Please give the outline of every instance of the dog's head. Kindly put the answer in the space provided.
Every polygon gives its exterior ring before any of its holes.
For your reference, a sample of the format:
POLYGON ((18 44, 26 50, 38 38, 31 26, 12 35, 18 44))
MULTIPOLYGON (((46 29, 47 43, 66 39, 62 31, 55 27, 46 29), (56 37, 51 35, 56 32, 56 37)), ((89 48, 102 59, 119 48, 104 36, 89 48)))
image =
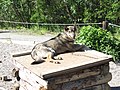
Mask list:
POLYGON ((64 30, 64 32, 67 36, 67 38, 71 39, 69 40, 74 40, 76 35, 75 33, 76 31, 76 26, 66 26, 64 30))

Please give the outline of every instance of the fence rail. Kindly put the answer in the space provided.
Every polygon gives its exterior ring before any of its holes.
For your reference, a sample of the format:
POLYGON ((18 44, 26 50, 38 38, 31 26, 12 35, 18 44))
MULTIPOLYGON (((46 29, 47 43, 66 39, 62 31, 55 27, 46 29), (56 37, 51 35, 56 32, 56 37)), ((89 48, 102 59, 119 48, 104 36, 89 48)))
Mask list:
POLYGON ((106 28, 110 25, 111 26, 117 27, 120 27, 119 25, 114 24, 110 23, 107 21, 105 21, 97 23, 79 23, 73 24, 67 23, 69 24, 56 23, 35 23, 23 22, 9 21, 4 20, 0 20, 0 23, 5 23, 16 24, 29 25, 34 25, 47 26, 60 26, 73 25, 81 26, 82 25, 102 25, 103 30, 104 29, 108 29, 106 28))
POLYGON ((46 26, 55 25, 63 26, 66 25, 94 25, 103 24, 101 23, 82 23, 70 24, 66 24, 56 23, 58 24, 52 23, 34 23, 24 22, 20 22, 10 21, 0 20, 0 22, 6 23, 17 24, 22 24, 35 25, 48 25, 46 26))
POLYGON ((112 26, 119 27, 120 29, 120 26, 115 24, 110 23, 108 24, 112 26))

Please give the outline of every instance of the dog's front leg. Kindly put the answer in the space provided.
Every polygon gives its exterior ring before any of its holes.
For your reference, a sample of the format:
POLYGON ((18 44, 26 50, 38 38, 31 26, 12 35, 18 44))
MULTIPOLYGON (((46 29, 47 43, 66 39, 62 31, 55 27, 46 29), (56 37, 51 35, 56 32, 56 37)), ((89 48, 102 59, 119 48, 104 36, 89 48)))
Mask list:
POLYGON ((47 56, 47 60, 45 61, 57 64, 61 64, 60 63, 59 61, 53 61, 56 60, 54 56, 54 53, 50 52, 48 52, 47 56))
POLYGON ((47 62, 51 62, 52 61, 53 63, 53 56, 54 56, 52 52, 48 52, 47 55, 46 63, 47 62))

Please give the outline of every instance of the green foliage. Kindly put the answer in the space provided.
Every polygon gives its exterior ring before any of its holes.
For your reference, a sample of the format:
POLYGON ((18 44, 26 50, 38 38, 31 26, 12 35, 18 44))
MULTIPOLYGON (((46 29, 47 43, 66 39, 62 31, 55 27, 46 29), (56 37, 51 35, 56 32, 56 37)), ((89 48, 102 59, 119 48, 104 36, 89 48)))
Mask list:
POLYGON ((91 48, 92 49, 96 49, 94 50, 100 51, 107 54, 112 55, 115 61, 119 61, 120 59, 120 41, 116 41, 118 40, 114 38, 111 33, 105 30, 100 29, 99 27, 99 29, 89 26, 84 27, 86 26, 82 27, 80 30, 80 33, 77 37, 76 42, 78 43, 82 43, 91 48))
POLYGON ((112 23, 116 24, 120 24, 120 0, 83 0, 0 0, 0 19, 6 20, 17 21, 32 22, 36 22, 53 23, 70 23, 79 22, 77 23, 84 22, 100 22, 104 20, 108 20, 112 23))
POLYGON ((109 26, 108 30, 112 33, 112 35, 120 41, 120 28, 119 27, 115 27, 109 26))

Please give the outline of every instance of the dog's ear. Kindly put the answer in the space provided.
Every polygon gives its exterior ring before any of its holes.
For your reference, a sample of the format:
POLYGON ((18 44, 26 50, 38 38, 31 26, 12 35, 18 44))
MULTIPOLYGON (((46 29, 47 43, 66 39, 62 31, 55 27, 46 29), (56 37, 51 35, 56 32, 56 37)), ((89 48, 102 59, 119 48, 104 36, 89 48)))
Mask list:
POLYGON ((70 30, 69 29, 68 26, 65 26, 64 29, 66 31, 70 30))
POLYGON ((78 30, 77 29, 76 25, 74 25, 74 31, 78 30))

